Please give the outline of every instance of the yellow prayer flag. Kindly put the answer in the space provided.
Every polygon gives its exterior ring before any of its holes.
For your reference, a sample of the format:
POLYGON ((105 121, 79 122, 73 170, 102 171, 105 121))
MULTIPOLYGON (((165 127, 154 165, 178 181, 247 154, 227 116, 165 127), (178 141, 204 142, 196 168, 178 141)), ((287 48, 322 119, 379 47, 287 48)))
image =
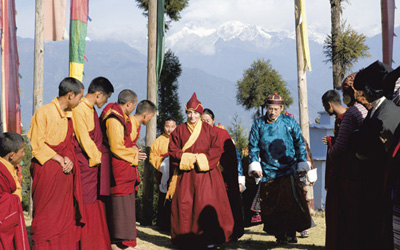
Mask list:
POLYGON ((298 0, 299 4, 300 12, 300 19, 299 23, 301 32, 301 36, 303 51, 304 58, 305 68, 311 71, 311 65, 310 54, 308 38, 307 24, 306 17, 306 13, 305 0, 298 0))

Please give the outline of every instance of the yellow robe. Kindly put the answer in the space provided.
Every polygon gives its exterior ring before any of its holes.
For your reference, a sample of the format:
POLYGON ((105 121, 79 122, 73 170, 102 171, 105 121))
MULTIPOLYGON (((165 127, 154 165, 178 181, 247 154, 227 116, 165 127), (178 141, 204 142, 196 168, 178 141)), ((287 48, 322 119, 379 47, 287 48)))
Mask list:
MULTIPOLYGON (((117 157, 128 162, 132 165, 138 166, 138 151, 133 148, 129 148, 125 147, 124 140, 124 127, 121 123, 117 118, 112 117, 112 118, 107 119, 106 124, 106 133, 112 154, 117 157)), ((126 120, 130 119, 132 126, 132 131, 130 135, 131 139, 135 140, 138 135, 136 130, 139 128, 140 124, 133 115, 129 117, 124 114, 126 120)))
POLYGON ((153 167, 158 171, 160 171, 160 166, 165 157, 165 154, 168 154, 169 137, 170 136, 164 133, 158 137, 153 143, 151 147, 149 160, 153 167))
POLYGON ((101 159, 102 153, 98 149, 94 141, 90 137, 89 132, 93 130, 95 126, 94 121, 94 106, 89 103, 87 99, 83 97, 80 104, 75 108, 74 108, 72 112, 74 131, 76 137, 79 144, 82 148, 89 158, 89 166, 92 167, 97 165, 101 163, 101 159))
POLYGON ((56 155, 57 153, 46 144, 57 145, 64 141, 66 137, 68 129, 68 118, 72 118, 72 112, 63 112, 60 107, 59 102, 57 97, 52 100, 52 102, 39 108, 33 116, 31 120, 31 125, 29 130, 27 136, 30 140, 33 155, 39 162, 42 165, 56 155))

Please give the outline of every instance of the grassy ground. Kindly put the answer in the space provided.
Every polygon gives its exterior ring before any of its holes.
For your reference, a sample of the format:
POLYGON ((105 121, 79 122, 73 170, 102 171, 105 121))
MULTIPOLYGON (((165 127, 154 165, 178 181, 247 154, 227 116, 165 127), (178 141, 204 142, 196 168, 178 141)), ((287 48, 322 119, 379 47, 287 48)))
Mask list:
MULTIPOLYGON (((262 229, 262 225, 253 226, 245 229, 245 234, 236 242, 230 242, 222 245, 218 248, 226 250, 255 250, 268 249, 281 250, 285 249, 302 250, 321 250, 325 249, 325 220, 324 213, 318 212, 312 217, 317 226, 310 229, 310 237, 306 238, 298 238, 298 244, 289 244, 282 246, 276 246, 274 236, 267 235, 262 229)), ((148 250, 175 249, 171 243, 169 234, 158 230, 155 226, 142 226, 137 223, 137 239, 138 247, 143 250, 148 250)), ((28 219, 26 222, 29 232, 30 228, 30 222, 28 219)))

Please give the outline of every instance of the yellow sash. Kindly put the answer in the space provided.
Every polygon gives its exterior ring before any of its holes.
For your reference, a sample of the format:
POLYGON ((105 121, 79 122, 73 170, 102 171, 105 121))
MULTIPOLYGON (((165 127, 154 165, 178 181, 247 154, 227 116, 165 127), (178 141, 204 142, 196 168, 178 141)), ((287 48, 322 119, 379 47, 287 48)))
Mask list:
MULTIPOLYGON (((194 128, 188 140, 183 147, 182 150, 183 153, 195 143, 199 136, 202 128, 202 121, 199 120, 197 125, 194 128)), ((177 168, 175 168, 174 171, 173 175, 170 182, 170 185, 167 192, 166 199, 172 200, 172 198, 175 192, 178 174, 179 172, 177 168)), ((193 169, 193 159, 190 155, 195 155, 191 154, 189 155, 183 154, 182 157, 179 167, 180 169, 185 170, 189 170, 193 169)), ((190 130, 191 130, 189 126, 188 124, 189 131, 190 130)))

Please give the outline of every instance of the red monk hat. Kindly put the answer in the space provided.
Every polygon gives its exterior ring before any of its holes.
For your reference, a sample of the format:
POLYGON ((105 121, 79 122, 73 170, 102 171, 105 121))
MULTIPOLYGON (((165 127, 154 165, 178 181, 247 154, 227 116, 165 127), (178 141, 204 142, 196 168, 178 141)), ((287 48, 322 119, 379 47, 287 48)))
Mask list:
POLYGON ((284 101, 283 98, 276 93, 272 94, 274 95, 269 95, 266 101, 265 105, 284 105, 284 101))
POLYGON ((189 101, 185 105, 186 111, 191 110, 193 110, 199 112, 201 114, 202 114, 204 109, 201 103, 197 98, 195 91, 189 101))

